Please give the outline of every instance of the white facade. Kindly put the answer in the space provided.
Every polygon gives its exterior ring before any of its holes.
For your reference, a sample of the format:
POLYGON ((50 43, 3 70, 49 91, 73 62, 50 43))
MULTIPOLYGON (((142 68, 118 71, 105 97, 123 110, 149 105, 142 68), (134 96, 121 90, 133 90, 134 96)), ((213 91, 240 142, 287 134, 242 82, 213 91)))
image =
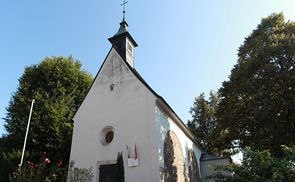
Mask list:
MULTIPOLYGON (((102 174, 107 172, 101 172, 102 168, 116 163, 118 153, 122 152, 124 165, 125 177, 125 182, 149 182, 170 181, 169 176, 174 176, 177 182, 192 181, 199 181, 202 176, 200 168, 205 169, 200 160, 202 155, 202 150, 198 147, 197 143, 192 135, 176 114, 165 101, 164 99, 155 93, 133 68, 134 52, 134 47, 137 45, 131 36, 127 31, 127 23, 123 21, 118 33, 113 37, 109 39, 113 45, 104 62, 97 74, 88 93, 79 108, 74 117, 74 129, 73 133, 70 160, 75 162, 75 167, 82 168, 93 168, 94 181, 98 182, 102 174), (124 55, 128 49, 120 47, 127 39, 132 41, 132 60, 130 63, 130 55, 124 55), (129 162, 128 157, 137 154, 136 160, 129 162), (169 145, 173 150, 169 151, 169 145), (195 161, 192 166, 192 159, 195 161), (173 171, 176 164, 176 171, 173 171), (119 46, 120 51, 117 51, 119 46)), ((211 172, 206 169, 206 174, 211 172)))
POLYGON ((93 167, 94 171, 95 181, 98 181, 99 175, 99 164, 111 164, 116 162, 118 152, 123 152, 125 175, 125 180, 129 182, 138 182, 136 181, 149 182, 160 181, 160 171, 164 168, 163 147, 164 141, 167 131, 171 130, 175 132, 181 144, 182 150, 185 158, 187 158, 187 149, 193 149, 197 158, 200 159, 201 151, 172 119, 159 108, 156 103, 157 97, 136 77, 127 64, 120 56, 114 48, 112 48, 94 81, 90 90, 74 117, 74 130, 73 134, 70 160, 75 162, 75 166, 82 168, 86 168, 93 167), (131 168, 127 166, 127 157, 128 153, 127 146, 132 149, 136 143, 139 161, 139 166, 131 168), (107 127, 111 127, 114 131, 114 139, 110 144, 106 144, 101 141, 102 130, 107 127))
POLYGON ((135 76, 113 47, 96 77, 90 90, 74 117, 74 130, 73 134, 70 160, 75 161, 75 165, 80 168, 85 168, 94 167, 94 172, 95 180, 98 181, 99 170, 99 164, 104 164, 116 162, 118 152, 123 152, 125 175, 125 181, 136 182, 140 181, 144 182, 159 181, 159 167, 157 157, 157 147, 155 117, 154 107, 156 98, 135 76), (127 165, 127 156, 128 154, 126 146, 132 147, 137 144, 139 163, 138 167, 129 168, 127 165), (105 145, 100 142, 101 132, 107 126, 114 127, 114 140, 109 144, 105 145))

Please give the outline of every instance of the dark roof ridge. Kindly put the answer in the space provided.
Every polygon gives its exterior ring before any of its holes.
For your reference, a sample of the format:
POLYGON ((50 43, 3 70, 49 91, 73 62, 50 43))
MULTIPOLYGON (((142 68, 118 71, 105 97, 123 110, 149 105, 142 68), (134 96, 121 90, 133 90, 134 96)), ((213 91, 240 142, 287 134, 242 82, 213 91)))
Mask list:
MULTIPOLYGON (((135 68, 131 67, 127 61, 120 55, 116 47, 113 46, 112 48, 114 48, 125 63, 128 67, 133 73, 148 89, 160 100, 168 107, 168 109, 172 111, 172 112, 180 122, 183 127, 187 129, 187 130, 191 136, 188 136, 193 142, 194 143, 199 147, 202 152, 204 152, 204 150, 194 136, 181 119, 172 108, 166 101, 165 99, 152 89, 149 85, 141 76, 137 71, 135 68)), ((184 132, 186 135, 185 131, 184 132)))
POLYGON ((100 72, 108 57, 112 50, 113 49, 114 49, 127 66, 137 78, 138 79, 142 82, 141 83, 145 85, 154 95, 166 105, 168 109, 172 111, 172 112, 180 122, 183 127, 187 129, 187 130, 191 136, 187 136, 192 139, 193 143, 194 143, 199 147, 202 152, 204 152, 204 150, 188 128, 186 126, 184 123, 176 113, 171 107, 165 100, 165 99, 156 93, 149 85, 141 76, 136 70, 136 69, 131 67, 127 61, 122 57, 115 46, 112 46, 99 69, 90 86, 88 90, 86 95, 84 97, 73 117, 74 118, 85 99, 88 95, 92 87, 100 72))

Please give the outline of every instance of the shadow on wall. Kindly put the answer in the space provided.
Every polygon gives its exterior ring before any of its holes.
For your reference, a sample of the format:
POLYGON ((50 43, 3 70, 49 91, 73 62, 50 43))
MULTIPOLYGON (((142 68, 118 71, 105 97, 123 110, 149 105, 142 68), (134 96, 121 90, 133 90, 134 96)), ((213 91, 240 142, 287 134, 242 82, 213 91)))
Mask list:
MULTIPOLYGON (((189 158, 187 154, 185 157, 184 168, 184 170, 185 182, 190 182, 189 177, 189 173, 188 175, 189 170, 188 167, 189 169, 188 165, 189 165, 188 159, 189 161, 189 158)), ((184 153, 188 154, 189 149, 188 146, 187 141, 185 145, 185 149, 184 153)))
POLYGON ((170 123, 168 119, 169 117, 163 112, 162 112, 160 108, 156 107, 156 119, 158 134, 158 142, 159 146, 158 157, 160 166, 161 176, 161 181, 168 182, 197 182, 201 181, 199 171, 197 159, 192 148, 191 150, 186 144, 184 153, 183 153, 181 145, 179 140, 175 133, 171 131, 171 127, 170 123), (184 159, 184 154, 185 154, 186 159, 184 159))
POLYGON ((185 166, 183 154, 182 150, 181 145, 176 135, 173 131, 169 131, 166 136, 164 143, 164 181, 167 182, 184 182, 185 180, 185 166))
POLYGON ((176 135, 173 131, 170 130, 171 126, 168 118, 170 118, 163 112, 162 112, 160 108, 156 107, 156 120, 158 132, 158 138, 159 150, 158 152, 159 160, 161 175, 161 181, 168 182, 184 182, 185 178, 184 171, 185 168, 184 163, 184 159, 182 150, 181 145, 176 135))
POLYGON ((156 119, 157 127, 158 133, 157 131, 158 137, 158 142, 159 146, 158 151, 158 157, 160 165, 161 171, 163 174, 164 161, 164 157, 163 159, 164 153, 164 141, 166 137, 166 135, 170 129, 170 124, 168 120, 168 118, 157 106, 155 111, 156 115, 156 119))
POLYGON ((185 160, 185 173, 184 171, 185 178, 185 182, 201 182, 200 174, 198 165, 198 161, 195 155, 194 150, 189 148, 186 142, 185 150, 186 154, 187 154, 185 160))
POLYGON ((164 181, 171 182, 177 182, 178 177, 177 176, 177 168, 178 167, 174 166, 175 157, 174 152, 173 142, 169 134, 171 132, 167 133, 167 137, 165 138, 164 145, 164 181))
POLYGON ((194 152, 191 148, 189 151, 188 149, 188 173, 190 181, 195 182, 200 182, 201 180, 199 173, 198 163, 194 152))

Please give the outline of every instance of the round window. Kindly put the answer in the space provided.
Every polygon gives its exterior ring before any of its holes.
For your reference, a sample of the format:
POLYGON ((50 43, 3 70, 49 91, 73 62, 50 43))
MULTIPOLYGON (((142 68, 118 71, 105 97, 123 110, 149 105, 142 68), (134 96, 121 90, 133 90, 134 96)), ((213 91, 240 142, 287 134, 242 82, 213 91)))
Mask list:
POLYGON ((105 139, 106 143, 111 143, 111 142, 113 139, 114 135, 113 131, 108 131, 110 132, 107 132, 105 139))
POLYGON ((106 145, 112 142, 114 138, 114 131, 113 127, 107 126, 109 127, 105 127, 101 132, 100 139, 101 139, 101 143, 104 145, 106 145))

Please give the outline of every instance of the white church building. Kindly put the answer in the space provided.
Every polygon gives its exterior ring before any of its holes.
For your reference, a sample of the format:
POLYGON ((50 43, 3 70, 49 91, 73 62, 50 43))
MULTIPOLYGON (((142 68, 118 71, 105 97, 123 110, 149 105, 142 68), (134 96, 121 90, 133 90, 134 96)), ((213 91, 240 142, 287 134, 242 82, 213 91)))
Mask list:
POLYGON ((116 162, 118 153, 122 152, 123 156, 125 182, 158 182, 162 181, 169 182, 192 182, 208 181, 204 178, 210 174, 209 164, 227 164, 231 160, 228 158, 220 158, 207 155, 204 153, 192 134, 186 126, 165 100, 154 91, 144 80, 139 74, 134 67, 134 50, 137 44, 128 31, 128 25, 123 18, 118 32, 113 37, 109 38, 112 46, 96 76, 87 95, 77 111, 73 119, 74 123, 70 160, 75 162, 75 166, 81 168, 93 168, 94 182, 116 182, 115 178, 117 167, 116 162))

